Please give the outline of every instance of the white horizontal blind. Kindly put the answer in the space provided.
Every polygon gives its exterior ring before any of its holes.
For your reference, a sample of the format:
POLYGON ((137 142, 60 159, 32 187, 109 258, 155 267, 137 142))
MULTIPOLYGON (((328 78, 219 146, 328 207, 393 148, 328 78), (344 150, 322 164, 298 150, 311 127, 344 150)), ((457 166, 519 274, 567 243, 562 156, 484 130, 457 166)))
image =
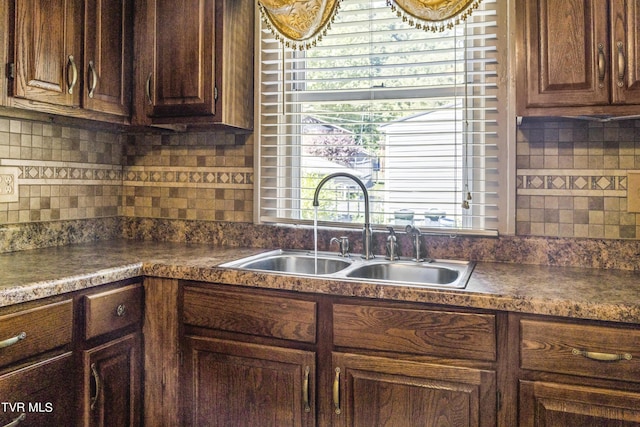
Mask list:
MULTIPOLYGON (((311 200, 317 184, 325 176, 334 172, 347 172, 360 178, 369 188, 373 225, 404 225, 412 213, 415 225, 447 232, 484 232, 498 229, 497 60, 497 33, 496 0, 484 0, 467 21, 443 32, 434 33, 411 27, 395 15, 383 0, 343 0, 335 22, 317 46, 305 51, 285 49, 263 25, 259 53, 259 150, 258 209, 261 222, 312 222, 315 213, 311 200), (469 210, 461 207, 468 194, 469 210)), ((348 179, 337 178, 328 182, 320 194, 319 221, 328 223, 363 222, 363 206, 361 189, 348 179)))

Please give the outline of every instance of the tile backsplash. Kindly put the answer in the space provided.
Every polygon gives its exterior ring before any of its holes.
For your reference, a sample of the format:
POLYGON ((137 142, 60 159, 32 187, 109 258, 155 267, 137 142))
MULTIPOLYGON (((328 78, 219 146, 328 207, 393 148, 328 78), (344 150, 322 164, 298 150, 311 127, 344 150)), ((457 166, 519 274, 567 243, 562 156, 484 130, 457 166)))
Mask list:
POLYGON ((516 213, 516 234, 521 235, 556 237, 631 239, 640 238, 640 214, 628 211, 628 173, 640 170, 640 120, 627 120, 603 122, 568 119, 541 119, 525 118, 517 133, 516 213))
POLYGON ((121 214, 123 144, 121 134, 81 129, 54 124, 34 122, 0 117, 0 182, 3 189, 0 193, 0 225, 58 220, 75 220, 117 216, 121 214))
POLYGON ((130 135, 127 142, 123 176, 123 215, 133 217, 240 222, 253 222, 253 136, 241 133, 225 132, 210 132, 208 133, 148 134, 130 135))
MULTIPOLYGON (((177 133, 167 132, 123 133, 77 128, 63 125, 0 117, 0 230, 12 225, 29 225, 51 221, 69 221, 68 233, 80 226, 77 221, 92 221, 96 227, 120 227, 123 223, 117 218, 246 223, 253 222, 253 136, 229 131, 177 133), (116 221, 94 221, 111 218, 116 221)), ((629 172, 640 172, 640 120, 600 122, 557 118, 525 118, 517 133, 516 204, 516 235, 527 237, 615 239, 640 240, 640 214, 627 211, 629 172)))

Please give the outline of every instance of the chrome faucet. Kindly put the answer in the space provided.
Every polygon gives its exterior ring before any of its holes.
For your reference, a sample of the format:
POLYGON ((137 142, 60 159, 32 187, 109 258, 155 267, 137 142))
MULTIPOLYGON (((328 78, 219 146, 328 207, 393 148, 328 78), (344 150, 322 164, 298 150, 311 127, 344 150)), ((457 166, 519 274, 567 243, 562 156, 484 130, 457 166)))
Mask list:
POLYGON ((421 234, 420 229, 412 225, 406 225, 406 233, 412 237, 412 242, 414 249, 415 257, 412 261, 421 262, 425 261, 425 259, 421 257, 420 249, 421 243, 420 238, 421 234))
POLYGON ((326 176, 322 179, 316 188, 315 191, 312 204, 315 208, 319 206, 319 199, 318 201, 319 192, 326 182, 336 177, 344 177, 352 180, 359 185, 364 195, 365 213, 363 232, 363 253, 362 257, 365 259, 370 259, 374 258, 372 247, 372 232, 370 222, 370 209, 368 192, 363 182, 355 176, 351 174, 343 172, 337 172, 326 176))

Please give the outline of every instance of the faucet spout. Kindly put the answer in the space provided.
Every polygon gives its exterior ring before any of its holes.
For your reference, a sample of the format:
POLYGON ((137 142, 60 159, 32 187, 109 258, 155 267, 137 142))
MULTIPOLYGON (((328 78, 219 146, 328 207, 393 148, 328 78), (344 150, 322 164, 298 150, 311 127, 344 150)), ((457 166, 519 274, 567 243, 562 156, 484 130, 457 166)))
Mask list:
POLYGON ((363 259, 370 259, 374 258, 372 247, 372 232, 370 222, 370 208, 368 191, 362 180, 352 174, 344 172, 336 172, 323 178, 317 186, 314 195, 312 205, 315 207, 319 206, 319 193, 322 187, 330 180, 337 177, 342 177, 350 179, 356 183, 361 189, 363 193, 365 209, 365 215, 363 229, 363 259))

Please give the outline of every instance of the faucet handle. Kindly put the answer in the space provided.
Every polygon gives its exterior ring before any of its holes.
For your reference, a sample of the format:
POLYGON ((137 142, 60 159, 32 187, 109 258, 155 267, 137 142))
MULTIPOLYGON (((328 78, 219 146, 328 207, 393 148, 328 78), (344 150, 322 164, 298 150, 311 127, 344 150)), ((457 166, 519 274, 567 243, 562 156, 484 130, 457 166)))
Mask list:
POLYGON ((330 244, 337 243, 339 248, 339 252, 340 256, 346 257, 349 256, 349 240, 347 236, 342 236, 338 238, 334 237, 330 240, 330 244))
POLYGON ((406 226, 405 231, 407 234, 411 234, 419 236, 421 235, 421 232, 419 228, 413 225, 410 224, 406 226))

